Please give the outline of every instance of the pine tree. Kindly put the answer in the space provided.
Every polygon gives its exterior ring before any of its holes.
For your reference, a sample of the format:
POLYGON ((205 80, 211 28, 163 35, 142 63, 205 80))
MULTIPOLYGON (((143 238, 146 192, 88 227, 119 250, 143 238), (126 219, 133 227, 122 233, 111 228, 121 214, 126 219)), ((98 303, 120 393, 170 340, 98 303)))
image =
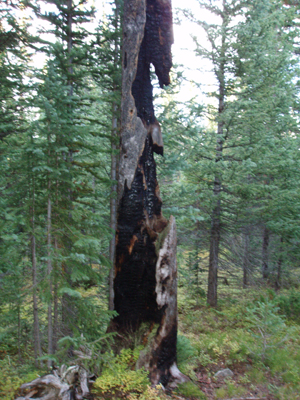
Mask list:
POLYGON ((235 54, 234 43, 234 39, 236 31, 236 26, 235 19, 243 8, 243 3, 241 2, 223 0, 220 7, 200 2, 200 6, 207 9, 220 19, 220 24, 208 24, 202 21, 198 22, 204 28, 210 47, 208 50, 199 44, 197 44, 197 54, 203 57, 207 58, 211 61, 217 84, 217 90, 214 96, 217 99, 218 105, 213 111, 212 116, 216 125, 216 131, 214 135, 215 144, 215 148, 209 152, 209 168, 211 168, 212 179, 211 188, 213 195, 211 199, 211 219, 208 274, 208 285, 207 300, 208 304, 214 307, 217 305, 217 292, 218 272, 220 265, 220 244, 222 231, 224 228, 224 218, 226 218, 226 199, 224 170, 229 166, 231 157, 228 153, 233 139, 232 132, 233 119, 232 115, 235 106, 230 98, 234 93, 233 58, 235 54))
MULTIPOLYGON (((214 96, 219 103, 218 107, 209 106, 209 117, 215 123, 204 127, 189 120, 186 123, 189 129, 191 143, 190 164, 186 170, 186 179, 190 184, 188 192, 193 193, 194 210, 200 209, 200 216, 203 220, 200 224, 203 235, 202 245, 205 252, 207 248, 205 237, 210 228, 210 278, 208 298, 209 304, 216 305, 217 299, 216 290, 218 269, 229 269, 233 265, 245 269, 244 284, 248 284, 250 270, 263 262, 262 251, 257 252, 256 247, 262 249, 261 222, 265 221, 269 233, 274 215, 268 219, 266 211, 270 209, 273 190, 281 179, 279 171, 276 177, 269 178, 268 168, 274 168, 281 159, 279 148, 294 148, 291 132, 296 130, 295 120, 290 112, 295 101, 292 80, 292 46, 294 34, 284 28, 289 25, 290 17, 286 9, 280 9, 279 3, 266 2, 255 5, 240 2, 223 2, 223 9, 214 5, 202 4, 220 19, 221 24, 217 26, 198 21, 207 34, 211 48, 207 50, 197 43, 197 54, 209 59, 212 63, 218 85, 218 89, 214 96), (244 16, 246 22, 241 18, 236 18, 240 14, 244 16), (240 241, 239 236, 244 234, 244 241, 240 241), (197 207, 197 195, 199 200, 197 207)), ((269 247, 265 241, 265 262, 269 247)), ((295 157, 290 151, 291 158, 285 164, 292 162, 295 157)), ((274 241, 279 242, 273 230, 274 241)))
MULTIPOLYGON (((105 298, 107 291, 102 289, 89 295, 81 295, 89 285, 101 284, 107 274, 108 263, 106 256, 110 232, 109 227, 108 208, 110 185, 109 171, 106 167, 110 158, 111 114, 106 112, 105 87, 98 86, 94 78, 93 49, 87 38, 87 32, 77 27, 77 23, 87 21, 92 12, 84 12, 81 2, 72 7, 71 2, 57 2, 58 12, 42 15, 37 4, 31 4, 38 16, 52 22, 52 32, 58 40, 30 42, 30 46, 40 47, 41 42, 47 58, 45 69, 32 71, 30 84, 34 90, 27 92, 23 99, 15 97, 17 106, 24 103, 24 120, 23 129, 17 137, 8 136, 3 146, 3 162, 1 166, 4 176, 0 184, 6 189, 1 193, 3 225, 1 252, 5 257, 3 268, 4 275, 11 264, 16 277, 29 267, 23 260, 32 260, 34 284, 20 281, 22 295, 22 285, 30 285, 33 295, 34 311, 32 315, 26 315, 26 322, 35 320, 36 338, 41 337, 43 343, 47 342, 50 366, 59 339, 63 336, 84 334, 89 339, 95 339, 104 330, 108 315, 100 307, 99 297, 105 298), (48 338, 39 335, 37 317, 48 319, 48 338), (17 238, 18 245, 15 249, 15 257, 11 256, 13 238, 17 238), (66 306, 70 311, 70 315, 66 311, 66 306)), ((21 342, 21 316, 20 305, 16 308, 15 320, 20 328, 16 331, 21 342)), ((36 360, 40 355, 38 340, 34 340, 36 360)), ((6 282, 11 281, 12 274, 8 274, 6 282)))

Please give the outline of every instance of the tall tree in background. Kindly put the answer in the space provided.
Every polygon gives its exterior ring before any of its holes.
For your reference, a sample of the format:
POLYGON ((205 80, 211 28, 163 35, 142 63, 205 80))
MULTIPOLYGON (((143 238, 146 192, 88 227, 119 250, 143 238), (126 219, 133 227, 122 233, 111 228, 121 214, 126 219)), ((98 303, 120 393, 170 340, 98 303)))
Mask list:
MULTIPOLYGON (((294 110, 296 103, 296 94, 293 82, 295 74, 293 55, 295 32, 292 28, 293 13, 284 7, 281 2, 264 0, 250 4, 245 15, 245 22, 240 25, 238 35, 240 43, 238 48, 237 75, 241 78, 239 98, 241 114, 241 128, 246 132, 249 139, 249 144, 245 151, 246 160, 250 161, 248 171, 248 183, 253 197, 246 200, 252 205, 251 212, 252 223, 259 227, 261 232, 261 270, 263 278, 272 280, 277 261, 277 254, 271 255, 272 240, 280 247, 280 237, 284 232, 286 228, 283 223, 284 219, 291 220, 291 208, 286 196, 289 186, 288 181, 291 175, 296 183, 299 179, 293 166, 297 159, 297 139, 294 134, 297 130, 294 110), (281 201, 282 195, 286 200, 286 209, 281 201)), ((299 196, 290 185, 295 200, 299 196)), ((298 204, 296 200, 294 204, 296 209, 298 204)), ((249 207, 247 212, 249 221, 249 207)))
POLYGON ((223 146, 228 139, 232 123, 232 106, 228 100, 229 96, 233 94, 233 83, 232 79, 233 67, 233 57, 235 53, 233 46, 236 26, 234 19, 236 18, 243 6, 241 2, 222 0, 222 4, 220 7, 205 3, 200 2, 200 6, 205 8, 220 19, 220 25, 210 24, 203 22, 197 22, 202 26, 206 33, 210 48, 207 50, 198 43, 197 53, 203 57, 207 58, 211 61, 217 84, 217 90, 214 96, 217 100, 218 104, 217 109, 212 116, 215 122, 217 131, 215 137, 216 142, 214 152, 210 151, 211 163, 211 167, 213 172, 211 221, 209 250, 208 283, 207 300, 208 304, 214 307, 217 305, 217 293, 218 275, 220 251, 220 244, 224 213, 222 196, 223 188, 224 162, 226 158, 226 151, 223 146))
MULTIPOLYGON (((35 43, 35 47, 44 52, 48 60, 42 71, 29 67, 25 95, 18 97, 17 85, 11 86, 12 95, 0 98, 3 103, 8 100, 19 108, 23 105, 23 124, 16 119, 18 109, 14 109, 14 125, 8 128, 19 135, 6 135, 5 142, 1 143, 2 170, 1 179, 1 224, 1 248, 3 283, 7 298, 1 296, 1 304, 11 303, 13 298, 10 292, 13 279, 21 285, 20 296, 15 296, 16 315, 14 321, 19 327, 13 331, 13 324, 6 324, 7 338, 12 331, 18 332, 19 349, 22 344, 22 324, 29 323, 33 325, 32 314, 25 313, 21 300, 27 298, 26 284, 34 291, 34 314, 45 319, 45 306, 48 314, 48 339, 42 335, 41 340, 47 346, 51 361, 59 339, 67 335, 79 336, 84 333, 85 337, 91 339, 104 332, 108 314, 100 307, 101 299, 106 297, 106 288, 87 294, 85 289, 91 285, 101 284, 107 274, 108 262, 106 258, 109 237, 107 200, 109 196, 110 180, 106 167, 110 157, 111 113, 106 113, 105 91, 109 91, 103 84, 98 86, 93 76, 94 61, 92 55, 93 50, 85 31, 77 25, 88 20, 91 12, 86 12, 82 3, 58 2, 46 3, 45 7, 52 5, 51 13, 42 14, 38 4, 31 4, 39 18, 48 21, 51 25, 44 24, 44 33, 54 34, 54 40, 35 43), (34 285, 18 278, 28 270, 28 259, 32 259, 34 268, 34 285), (63 299, 67 297, 73 308, 66 319, 62 316, 66 313, 63 299), (28 247, 28 234, 32 234, 34 220, 34 246, 28 247), (33 202, 33 181, 34 185, 34 219, 32 218, 33 202), (58 7, 53 13, 53 4, 58 7), (72 36, 73 48, 69 43, 72 36), (70 30, 70 17, 73 24, 70 30), (20 129, 15 129, 18 122, 20 129)), ((12 317, 5 313, 2 317, 2 321, 12 317)), ((24 55, 22 68, 26 68, 24 55)), ((2 127, 8 129, 7 123, 2 127)))
MULTIPOLYGON (((281 2, 263 1, 258 4, 224 1, 221 6, 204 3, 200 5, 210 11, 221 23, 211 24, 201 21, 197 22, 206 32, 210 47, 205 49, 201 43, 197 44, 197 54, 211 61, 216 80, 217 91, 211 94, 215 100, 207 108, 210 123, 202 124, 187 119, 185 123, 190 131, 190 163, 186 163, 184 184, 189 183, 187 190, 198 218, 202 218, 198 228, 202 230, 202 255, 206 253, 209 246, 209 260, 208 303, 215 306, 217 302, 217 270, 233 272, 232 265, 249 272, 257 271, 257 265, 262 265, 267 253, 276 249, 275 242, 279 240, 271 226, 276 214, 270 215, 270 202, 273 197, 280 198, 280 172, 276 177, 274 164, 282 163, 281 148, 288 149, 284 170, 292 172, 290 168, 296 157, 292 150, 297 144, 297 138, 292 136, 296 129, 294 114, 295 97, 292 81, 294 72, 292 58, 294 32, 285 28, 292 25, 291 16, 281 2), (263 258, 262 220, 269 232, 269 242, 265 241, 265 249, 263 258), (246 236, 242 244, 240 238, 241 234, 246 236), (209 229, 210 244, 206 242, 209 229), (200 198, 196 203, 196 192, 200 198), (273 175, 269 169, 273 165, 273 175)), ((274 254, 268 256, 270 271, 274 268, 274 254)), ((189 109, 196 111, 196 116, 201 117, 193 102, 189 109)), ((294 173, 294 179, 298 182, 298 177, 294 173)), ((281 214, 277 208, 277 216, 281 214)))

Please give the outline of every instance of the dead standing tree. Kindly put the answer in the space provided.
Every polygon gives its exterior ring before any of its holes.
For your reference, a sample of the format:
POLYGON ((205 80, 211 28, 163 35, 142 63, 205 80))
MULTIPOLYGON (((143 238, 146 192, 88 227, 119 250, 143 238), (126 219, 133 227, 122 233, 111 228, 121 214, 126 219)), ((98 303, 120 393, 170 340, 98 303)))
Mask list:
POLYGON ((169 72, 172 65, 171 48, 173 41, 171 0, 124 0, 123 29, 122 101, 121 106, 121 147, 118 189, 118 214, 117 221, 114 290, 114 307, 118 314, 113 323, 113 329, 124 334, 135 331, 144 323, 148 323, 149 331, 155 329, 155 335, 146 352, 140 357, 139 366, 144 366, 149 370, 152 383, 167 384, 171 377, 180 380, 185 379, 176 366, 177 312, 176 226, 173 216, 169 222, 162 216, 161 209, 162 203, 160 197, 156 174, 156 166, 153 152, 163 155, 163 143, 159 124, 154 116, 152 88, 149 64, 153 64, 161 88, 170 83, 169 72))

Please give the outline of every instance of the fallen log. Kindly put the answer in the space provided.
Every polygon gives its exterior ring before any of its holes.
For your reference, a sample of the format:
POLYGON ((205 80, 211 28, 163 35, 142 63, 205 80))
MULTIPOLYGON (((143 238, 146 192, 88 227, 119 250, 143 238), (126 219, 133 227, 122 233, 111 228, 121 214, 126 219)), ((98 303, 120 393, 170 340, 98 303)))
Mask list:
POLYGON ((82 367, 77 365, 68 367, 68 368, 63 364, 60 369, 54 371, 50 374, 35 379, 29 383, 25 383, 21 386, 20 391, 21 396, 20 396, 15 400, 28 400, 32 399, 39 400, 80 400, 87 397, 89 394, 89 380, 87 371, 82 367))

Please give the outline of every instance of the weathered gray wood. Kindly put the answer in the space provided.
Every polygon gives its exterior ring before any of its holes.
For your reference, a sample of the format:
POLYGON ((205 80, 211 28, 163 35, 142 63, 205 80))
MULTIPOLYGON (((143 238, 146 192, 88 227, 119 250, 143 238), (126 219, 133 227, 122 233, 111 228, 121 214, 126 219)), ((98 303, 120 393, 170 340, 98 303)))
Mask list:
POLYGON ((29 400, 33 395, 35 399, 44 400, 69 400, 72 392, 72 399, 80 400, 89 394, 88 381, 88 375, 86 370, 78 365, 67 368, 63 365, 58 371, 56 370, 51 374, 37 378, 30 382, 22 385, 20 389, 22 394, 23 395, 15 400, 29 400), (75 386, 77 390, 73 390, 75 386))
POLYGON ((131 89, 136 75, 138 58, 140 46, 144 35, 144 29, 146 21, 146 0, 124 1, 123 38, 123 57, 122 80, 122 97, 121 120, 122 133, 121 142, 121 149, 119 170, 118 191, 118 198, 121 198, 126 183, 128 188, 131 188, 138 162, 143 150, 147 131, 140 118, 138 118, 134 100, 131 89))
POLYGON ((164 231, 160 234, 157 244, 158 258, 156 266, 156 298, 159 309, 163 311, 161 322, 158 328, 156 335, 153 340, 141 354, 137 364, 137 368, 145 367, 150 373, 151 382, 156 385, 162 381, 169 382, 170 379, 179 383, 185 382, 189 379, 178 370, 176 363, 176 351, 166 351, 166 347, 176 348, 178 316, 177 309, 177 268, 176 255, 177 239, 175 218, 171 216, 168 224, 164 231))

